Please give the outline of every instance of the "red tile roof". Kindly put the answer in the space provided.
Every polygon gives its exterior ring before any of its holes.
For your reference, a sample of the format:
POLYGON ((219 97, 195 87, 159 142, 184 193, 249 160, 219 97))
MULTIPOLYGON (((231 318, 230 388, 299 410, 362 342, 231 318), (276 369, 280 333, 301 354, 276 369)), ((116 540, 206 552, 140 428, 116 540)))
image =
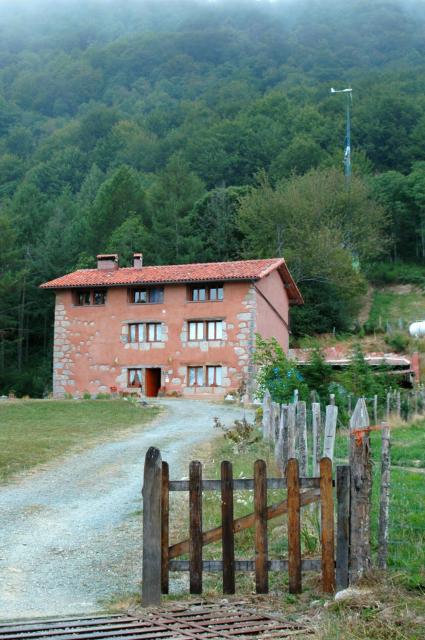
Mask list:
POLYGON ((262 279, 277 268, 285 284, 291 301, 300 304, 304 301, 289 271, 283 258, 274 258, 272 259, 250 260, 241 261, 162 266, 144 266, 140 268, 121 268, 112 270, 98 269, 82 269, 42 284, 40 288, 49 289, 65 289, 69 288, 136 285, 217 281, 257 280, 262 279))

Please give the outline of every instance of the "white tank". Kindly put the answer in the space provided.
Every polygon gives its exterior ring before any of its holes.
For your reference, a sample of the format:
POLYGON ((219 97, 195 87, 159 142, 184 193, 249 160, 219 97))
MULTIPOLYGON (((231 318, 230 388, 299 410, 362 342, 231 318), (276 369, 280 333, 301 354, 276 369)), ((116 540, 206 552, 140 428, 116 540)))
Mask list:
POLYGON ((425 335, 425 321, 418 321, 420 322, 415 322, 410 325, 409 328, 409 332, 412 337, 417 337, 415 338, 424 337, 425 335))

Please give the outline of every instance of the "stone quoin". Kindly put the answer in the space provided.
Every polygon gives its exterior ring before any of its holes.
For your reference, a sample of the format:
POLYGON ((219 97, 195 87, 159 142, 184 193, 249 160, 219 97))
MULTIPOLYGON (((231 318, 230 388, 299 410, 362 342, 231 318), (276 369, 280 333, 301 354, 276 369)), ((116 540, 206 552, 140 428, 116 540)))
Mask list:
POLYGON ((144 266, 142 254, 136 253, 133 260, 133 267, 120 268, 118 255, 109 254, 97 256, 97 269, 79 270, 41 285, 43 289, 53 290, 56 295, 54 334, 53 390, 55 396, 107 393, 136 393, 141 396, 180 395, 191 397, 222 397, 242 389, 252 396, 255 371, 253 361, 256 332, 266 338, 274 336, 287 353, 289 337, 289 305, 302 303, 302 297, 282 258, 228 262, 162 266, 144 266))

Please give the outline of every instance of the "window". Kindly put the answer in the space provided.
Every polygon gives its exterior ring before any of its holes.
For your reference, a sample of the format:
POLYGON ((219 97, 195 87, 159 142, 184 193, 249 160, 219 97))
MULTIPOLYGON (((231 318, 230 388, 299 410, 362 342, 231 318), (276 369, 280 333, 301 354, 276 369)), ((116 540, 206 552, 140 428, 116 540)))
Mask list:
POLYGON ((129 337, 129 342, 134 343, 140 343, 146 341, 151 342, 162 341, 162 323, 129 323, 129 329, 128 333, 129 337))
POLYGON ((213 283, 209 285, 195 286, 191 288, 190 293, 190 300, 194 302, 215 301, 219 301, 223 300, 224 294, 224 289, 222 284, 213 283))
POLYGON ((213 321, 188 321, 188 327, 189 339, 190 341, 201 340, 223 340, 223 320, 215 320, 213 321))
POLYGON ((146 304, 144 303, 156 304, 163 303, 164 297, 164 287, 152 287, 146 288, 134 288, 129 290, 129 302, 137 304, 146 304))
POLYGON ((128 370, 128 386, 130 387, 134 387, 141 388, 142 386, 142 369, 140 368, 131 368, 129 369, 128 370))
POLYGON ((144 326, 146 326, 142 323, 133 323, 129 325, 129 341, 132 343, 136 343, 143 342, 144 340, 144 326))
POLYGON ((191 321, 187 324, 189 324, 189 340, 204 340, 204 324, 206 324, 202 321, 191 321))
POLYGON ((222 321, 207 321, 207 330, 208 340, 221 340, 223 337, 223 325, 222 321))
POLYGON ((146 340, 149 342, 155 342, 162 341, 162 327, 161 323, 146 323, 146 340))
POLYGON ((204 371, 202 366, 189 366, 188 369, 188 378, 189 386, 204 386, 204 371))
POLYGON ((207 382, 208 386, 222 386, 222 366, 207 366, 207 382))
POLYGON ((80 289, 74 292, 74 304, 78 306, 99 305, 104 305, 106 301, 106 297, 107 293, 106 289, 91 290, 89 289, 80 289))
POLYGON ((101 305, 105 304, 106 300, 106 290, 94 290, 93 293, 93 304, 96 305, 101 305))

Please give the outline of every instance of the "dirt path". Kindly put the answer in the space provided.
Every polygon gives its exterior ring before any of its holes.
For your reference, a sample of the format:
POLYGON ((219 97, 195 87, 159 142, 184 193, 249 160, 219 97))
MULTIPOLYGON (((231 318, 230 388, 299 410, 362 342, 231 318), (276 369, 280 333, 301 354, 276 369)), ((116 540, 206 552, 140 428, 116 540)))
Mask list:
POLYGON ((99 611, 103 602, 138 590, 141 577, 141 488, 144 455, 149 446, 158 446, 169 464, 172 477, 177 478, 187 475, 187 467, 192 448, 213 437, 213 417, 217 415, 227 424, 243 414, 240 408, 190 400, 161 401, 166 408, 163 414, 142 431, 126 435, 124 440, 101 444, 83 453, 72 455, 59 463, 22 479, 18 482, 0 488, 0 619, 36 616, 64 615, 99 611))

